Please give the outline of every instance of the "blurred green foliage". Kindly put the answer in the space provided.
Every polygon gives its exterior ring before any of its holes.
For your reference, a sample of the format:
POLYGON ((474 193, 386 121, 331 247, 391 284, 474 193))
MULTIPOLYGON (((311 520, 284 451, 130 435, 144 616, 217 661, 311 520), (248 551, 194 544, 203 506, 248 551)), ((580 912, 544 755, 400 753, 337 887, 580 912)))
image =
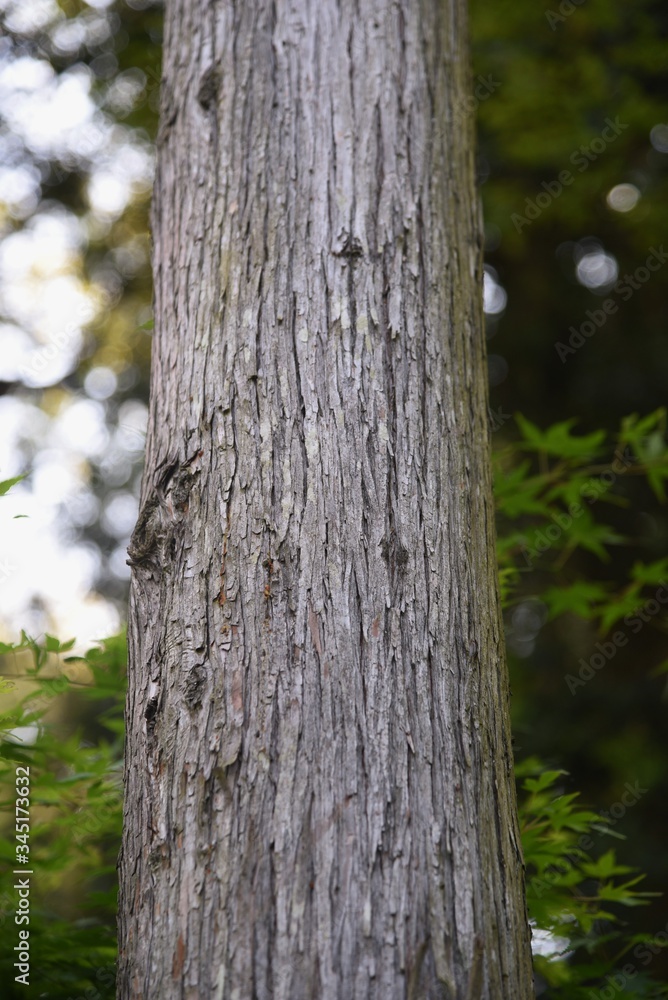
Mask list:
MULTIPOLYGON (((513 694, 512 707, 518 758, 537 756, 552 770, 567 769, 564 787, 601 811, 617 801, 626 783, 638 782, 649 791, 615 826, 627 837, 617 845, 622 862, 647 871, 647 888, 664 894, 625 914, 631 933, 656 933, 668 927, 668 857, 664 848, 668 817, 668 748, 665 737, 668 702, 665 611, 654 613, 668 549, 668 522, 661 462, 668 364, 666 279, 663 266, 629 294, 628 282, 662 244, 668 227, 668 8, 657 0, 587 0, 581 3, 470 0, 475 76, 494 82, 477 105, 479 175, 484 209, 487 269, 508 298, 487 317, 492 413, 502 414, 492 439, 504 475, 497 473, 502 580, 509 597, 505 618, 513 694), (537 450, 526 422, 516 426, 509 415, 519 412, 536 428, 591 440, 591 456, 569 456, 570 474, 564 477, 549 442, 537 450), (603 259, 613 269, 608 283, 583 282, 583 265, 603 259), (600 149, 606 119, 628 126, 600 149), (589 325, 609 298, 617 308, 593 331, 589 325), (627 204, 613 199, 620 186, 634 196, 627 204), (568 504, 579 503, 584 510, 569 523, 568 504), (556 187, 562 170, 571 172, 572 183, 556 187), (513 449, 518 433, 528 448, 518 455, 513 449), (572 339, 580 345, 573 354, 559 349, 572 339), (513 216, 529 217, 528 202, 538 206, 526 225, 513 216)), ((668 979, 668 952, 651 957, 654 975, 668 979)))
MULTIPOLYGON (((668 626, 668 560, 634 561, 622 589, 581 569, 576 556, 583 551, 605 566, 612 549, 627 542, 618 517, 614 526, 608 522, 608 512, 628 512, 631 506, 628 487, 634 476, 645 481, 661 504, 668 472, 665 411, 661 409, 640 419, 636 414, 624 419, 612 442, 604 430, 578 435, 571 419, 542 430, 523 416, 516 415, 517 437, 495 451, 495 491, 497 508, 499 569, 503 602, 510 621, 509 647, 524 655, 545 624, 587 630, 592 648, 561 680, 571 699, 602 678, 615 656, 647 625, 668 626)), ((565 771, 548 768, 539 758, 519 756, 516 772, 521 784, 520 815, 527 873, 528 910, 539 944, 534 955, 538 993, 549 1000, 592 1000, 596 990, 614 990, 610 997, 668 997, 668 983, 661 982, 658 964, 647 970, 668 940, 633 928, 623 911, 650 901, 660 893, 640 890, 635 868, 618 862, 614 850, 607 849, 605 837, 625 838, 613 828, 651 792, 641 781, 625 782, 606 814, 578 807, 578 792, 567 791, 565 771)), ((524 679, 515 662, 510 676, 514 687, 524 679)), ((641 666, 646 674, 663 668, 662 662, 641 666)))
MULTIPOLYGON (((527 901, 534 937, 534 960, 537 994, 549 1000, 591 1000, 614 985, 613 997, 668 997, 668 983, 659 982, 646 968, 668 940, 648 934, 629 934, 619 916, 619 910, 644 904, 653 894, 638 888, 644 877, 617 861, 614 850, 606 849, 601 839, 614 834, 609 819, 593 811, 579 807, 577 793, 566 794, 558 784, 565 772, 548 770, 535 758, 529 758, 516 767, 516 776, 521 779, 520 816, 523 847, 527 869, 527 901)), ((630 789, 622 805, 633 804, 636 790, 630 789)))
POLYGON ((122 756, 126 647, 124 634, 107 640, 81 657, 63 655, 73 647, 48 635, 39 643, 23 633, 18 644, 0 644, 0 654, 15 670, 3 676, 3 702, 9 705, 0 715, 0 858, 4 872, 0 894, 0 924, 5 945, 0 952, 0 968, 4 998, 26 997, 26 986, 15 981, 19 926, 26 926, 30 936, 31 995, 67 1000, 84 995, 90 1000, 111 1000, 115 994, 117 859, 122 823, 122 756), (13 870, 30 871, 30 925, 15 925, 18 896, 13 884, 22 877, 9 874, 13 870), (23 832, 24 812, 14 815, 17 795, 24 796, 29 787, 29 833, 23 832), (17 768, 29 769, 29 786, 15 784, 17 768), (22 866, 18 855, 26 856, 29 863, 22 866))

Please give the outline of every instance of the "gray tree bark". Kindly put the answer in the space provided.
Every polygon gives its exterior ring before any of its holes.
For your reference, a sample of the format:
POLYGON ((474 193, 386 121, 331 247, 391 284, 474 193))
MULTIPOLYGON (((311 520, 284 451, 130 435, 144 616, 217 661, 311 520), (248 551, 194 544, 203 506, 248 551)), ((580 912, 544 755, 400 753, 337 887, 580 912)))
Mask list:
POLYGON ((508 691, 496 581, 481 293, 480 230, 474 183, 472 123, 462 112, 469 92, 465 0, 173 0, 167 7, 163 93, 153 217, 156 311, 150 420, 141 513, 129 551, 132 563, 125 830, 121 862, 119 997, 147 1000, 404 1000, 525 1000, 533 994, 509 733, 508 691))

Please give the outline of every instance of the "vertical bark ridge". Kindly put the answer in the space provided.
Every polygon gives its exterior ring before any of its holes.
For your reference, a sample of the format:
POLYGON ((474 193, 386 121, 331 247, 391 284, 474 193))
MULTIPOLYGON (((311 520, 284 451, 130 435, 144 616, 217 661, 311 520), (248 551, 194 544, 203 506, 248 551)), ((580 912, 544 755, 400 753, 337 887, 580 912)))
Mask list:
POLYGON ((464 0, 252 0, 173 0, 167 11, 164 88, 154 209, 156 328, 142 515, 129 552, 134 563, 130 618, 126 823, 122 862, 120 997, 238 1000, 433 1000, 524 1000, 531 995, 531 972, 509 740, 508 693, 497 600, 488 444, 479 239, 471 127, 458 112, 468 85, 464 0))

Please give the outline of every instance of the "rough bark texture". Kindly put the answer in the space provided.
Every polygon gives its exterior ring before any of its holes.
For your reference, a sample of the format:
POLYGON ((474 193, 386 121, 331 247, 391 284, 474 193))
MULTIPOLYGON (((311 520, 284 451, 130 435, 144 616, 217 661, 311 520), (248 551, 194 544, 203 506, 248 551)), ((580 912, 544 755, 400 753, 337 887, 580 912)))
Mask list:
POLYGON ((168 5, 162 113, 154 210, 156 314, 151 413, 142 511, 132 542, 126 813, 121 873, 120 999, 313 1000, 526 1000, 533 992, 514 795, 506 674, 497 597, 488 443, 479 232, 471 123, 460 113, 468 93, 465 0, 174 0, 168 5))

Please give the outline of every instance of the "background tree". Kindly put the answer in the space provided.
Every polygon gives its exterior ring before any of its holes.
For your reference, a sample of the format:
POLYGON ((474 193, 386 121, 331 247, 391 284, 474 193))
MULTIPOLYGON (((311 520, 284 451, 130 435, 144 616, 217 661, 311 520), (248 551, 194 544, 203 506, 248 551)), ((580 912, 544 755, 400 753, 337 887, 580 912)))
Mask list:
POLYGON ((134 569, 129 620, 130 652, 125 827, 121 866, 119 996, 256 995, 269 997, 530 996, 532 980, 509 739, 508 700, 495 577, 472 120, 459 112, 468 88, 465 4, 362 4, 358 9, 333 3, 215 5, 197 0, 168 8, 153 223, 156 312, 150 417, 141 512, 129 549, 134 569))
MULTIPOLYGON (((479 146, 478 167, 485 214, 487 281, 502 288, 487 317, 492 412, 502 424, 493 437, 497 453, 513 435, 511 415, 519 411, 541 427, 575 417, 579 433, 616 429, 628 413, 645 414, 665 405, 667 379, 665 265, 634 289, 615 292, 616 283, 644 266, 652 247, 665 247, 668 200, 668 145, 665 108, 668 89, 666 8, 652 0, 633 5, 595 0, 582 4, 486 3, 472 0, 475 77, 492 78, 496 86, 490 98, 477 101, 479 146), (619 308, 573 353, 560 358, 555 345, 567 342, 610 297, 619 308), (547 207, 518 231, 512 216, 523 216, 539 195, 547 195, 547 207), (606 117, 627 126, 600 150, 606 117), (545 191, 567 169, 575 179, 553 198, 545 191)), ((649 790, 614 826, 628 840, 617 844, 622 860, 648 871, 647 887, 665 894, 650 906, 623 914, 632 931, 663 932, 668 924, 668 859, 661 847, 668 819, 668 758, 664 736, 667 706, 665 677, 658 668, 666 659, 666 616, 659 613, 633 633, 620 619, 613 629, 628 631, 629 641, 590 682, 572 692, 565 681, 596 653, 602 624, 576 602, 557 614, 544 601, 550 588, 591 582, 608 594, 634 592, 633 564, 666 559, 668 535, 667 509, 636 469, 638 458, 590 512, 610 525, 617 540, 605 545, 604 557, 580 547, 564 553, 552 548, 530 566, 518 551, 521 582, 506 616, 514 731, 520 758, 532 754, 573 774, 563 791, 581 790, 584 798, 606 812, 619 801, 629 781, 649 790)), ((668 977, 668 957, 665 952, 653 957, 651 971, 668 977)), ((631 599, 636 607, 655 597, 658 581, 631 599)))

